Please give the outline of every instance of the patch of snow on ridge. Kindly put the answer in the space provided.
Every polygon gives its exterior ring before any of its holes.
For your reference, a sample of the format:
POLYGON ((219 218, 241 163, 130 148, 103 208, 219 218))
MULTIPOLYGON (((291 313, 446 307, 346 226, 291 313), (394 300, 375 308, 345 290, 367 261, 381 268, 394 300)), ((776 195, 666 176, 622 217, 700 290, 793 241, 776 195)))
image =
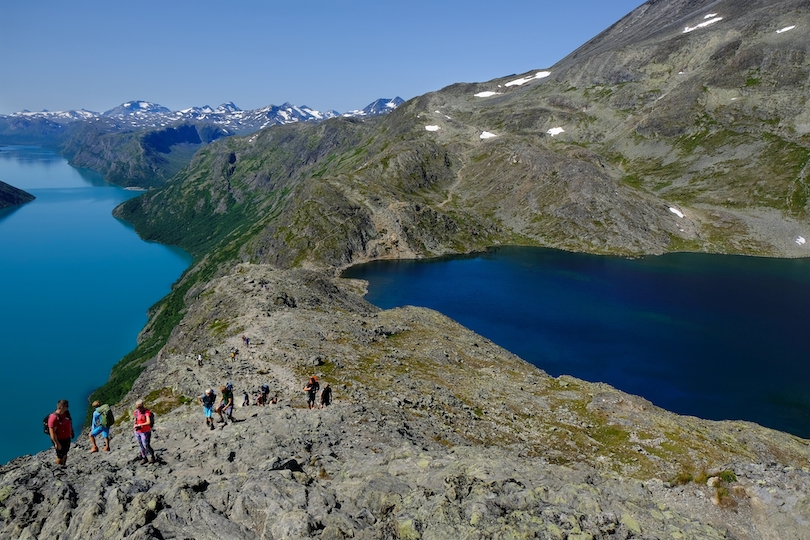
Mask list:
POLYGON ((503 85, 508 87, 511 86, 519 86, 536 79, 541 79, 549 76, 552 73, 549 71, 541 71, 532 76, 520 78, 509 82, 503 85))
MULTIPOLYGON (((723 19, 723 17, 715 17, 705 21, 696 25, 697 26, 691 27, 687 26, 682 33, 688 33, 693 31, 697 29, 703 28, 715 23, 723 19)), ((715 13, 711 15, 716 15, 715 13)))
POLYGON ((555 127, 548 130, 547 133, 551 135, 552 137, 559 134, 564 132, 564 129, 561 127, 555 127))
POLYGON ((475 97, 490 97, 494 95, 499 95, 499 93, 498 92, 490 91, 485 91, 474 94, 475 97))
POLYGON ((480 139, 487 139, 497 137, 495 134, 485 131, 480 135, 480 139))
POLYGON ((781 33, 789 31, 796 28, 795 24, 791 26, 789 26, 776 31, 777 34, 781 34, 781 33))
POLYGON ((704 16, 704 19, 708 19, 713 18, 717 16, 717 13, 711 13, 704 16))
POLYGON ((669 211, 671 212, 680 218, 684 218, 684 214, 679 210, 673 207, 669 207, 669 211))
POLYGON ((426 125, 425 128, 425 130, 429 131, 434 132, 438 131, 440 129, 439 126, 435 125, 426 125))
POLYGON ((801 246, 802 244, 803 246, 806 242, 805 238, 801 236, 798 236, 795 240, 796 244, 801 246))

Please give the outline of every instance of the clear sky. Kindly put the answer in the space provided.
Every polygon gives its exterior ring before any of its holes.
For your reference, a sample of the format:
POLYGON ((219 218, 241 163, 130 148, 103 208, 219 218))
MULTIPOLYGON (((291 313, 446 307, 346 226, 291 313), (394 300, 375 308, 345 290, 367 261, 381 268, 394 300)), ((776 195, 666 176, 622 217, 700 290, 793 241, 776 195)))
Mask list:
POLYGON ((0 115, 18 111, 85 109, 102 112, 129 100, 146 100, 175 110, 232 101, 243 110, 287 103, 340 112, 361 108, 378 98, 410 98, 458 82, 474 82, 549 67, 641 4, 643 0, 203 0, 140 0, 132 3, 115 0, 7 0, 0 11, 0 115))

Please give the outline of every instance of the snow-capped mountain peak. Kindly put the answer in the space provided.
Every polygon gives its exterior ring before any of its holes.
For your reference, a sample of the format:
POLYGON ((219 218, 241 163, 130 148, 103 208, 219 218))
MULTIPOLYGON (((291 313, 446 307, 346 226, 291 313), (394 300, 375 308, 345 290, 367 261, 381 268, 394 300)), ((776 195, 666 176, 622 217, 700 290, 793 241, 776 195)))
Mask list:
MULTIPOLYGON (((252 110, 242 110, 232 102, 226 102, 215 108, 207 105, 174 111, 155 103, 139 100, 126 102, 103 113, 98 113, 84 110, 60 112, 44 111, 36 112, 22 111, 8 116, 68 123, 81 120, 108 119, 118 126, 130 129, 167 127, 184 122, 200 122, 213 124, 235 134, 248 134, 273 125, 299 122, 320 121, 342 115, 334 110, 323 112, 304 105, 300 106, 287 102, 279 106, 272 105, 252 110)), ((404 101, 398 97, 393 99, 379 99, 361 110, 352 111, 343 115, 349 117, 368 117, 388 113, 404 101)))

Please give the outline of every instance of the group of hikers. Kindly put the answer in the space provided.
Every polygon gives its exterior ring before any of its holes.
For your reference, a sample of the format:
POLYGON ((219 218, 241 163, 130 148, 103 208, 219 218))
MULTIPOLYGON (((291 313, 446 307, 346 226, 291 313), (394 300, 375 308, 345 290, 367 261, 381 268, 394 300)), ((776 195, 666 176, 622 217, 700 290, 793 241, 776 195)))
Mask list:
MULTIPOLYGON (((56 410, 44 418, 45 433, 49 435, 56 452, 56 464, 62 466, 66 465, 67 455, 75 435, 70 414, 68 401, 63 399, 58 401, 56 410)), ((213 414, 217 413, 219 417, 216 422, 224 425, 238 421, 233 417, 234 401, 234 389, 231 381, 220 387, 220 399, 217 405, 217 396, 213 388, 209 388, 197 398, 203 408, 207 427, 211 430, 216 429, 213 414)), ((94 401, 92 405, 93 411, 89 435, 91 446, 90 453, 110 451, 111 428, 115 422, 113 411, 109 405, 94 401), (103 446, 99 448, 97 438, 103 439, 103 446)), ((139 447, 142 465, 157 462, 155 453, 151 445, 151 436, 154 423, 154 413, 144 406, 143 399, 136 400, 133 416, 134 435, 139 447)), ((329 384, 325 384, 318 397, 320 386, 317 376, 312 375, 302 390, 307 393, 307 404, 309 409, 315 409, 317 400, 321 409, 330 405, 332 400, 332 390, 329 384)), ((277 404, 278 396, 270 397, 269 385, 263 384, 255 398, 255 405, 277 404)), ((245 391, 242 406, 250 405, 249 394, 245 391)))
MULTIPOLYGON (((45 418, 46 432, 50 437, 56 452, 56 464, 62 466, 66 465, 67 455, 71 445, 71 441, 75 436, 69 409, 69 401, 64 399, 58 401, 56 410, 45 418)), ((143 400, 136 401, 133 413, 134 423, 134 434, 139 447, 142 465, 156 462, 155 453, 151 446, 151 434, 154 423, 154 414, 144 406, 143 400)), ((90 452, 95 453, 99 451, 96 437, 102 437, 104 444, 102 451, 110 452, 110 430, 115 421, 112 410, 109 405, 94 401, 92 405, 94 407, 89 436, 91 444, 90 452)))

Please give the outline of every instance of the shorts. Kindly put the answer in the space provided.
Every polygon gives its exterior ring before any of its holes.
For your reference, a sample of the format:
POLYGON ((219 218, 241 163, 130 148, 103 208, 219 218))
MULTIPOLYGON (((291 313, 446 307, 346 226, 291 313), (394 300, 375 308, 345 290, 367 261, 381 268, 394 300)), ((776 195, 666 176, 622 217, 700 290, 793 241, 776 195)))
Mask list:
POLYGON ((213 414, 213 403, 210 407, 204 406, 204 413, 206 418, 211 418, 213 414))
POLYGON ((315 403, 317 394, 309 393, 308 396, 308 403, 312 403, 313 404, 315 403))
POLYGON ((105 438, 109 438, 109 427, 100 426, 96 426, 91 432, 90 435, 94 437, 98 436, 99 435, 103 436, 105 438))
POLYGON ((233 407, 231 404, 223 409, 224 414, 229 417, 232 415, 233 407))
POLYGON ((71 443, 71 439, 58 439, 61 446, 61 450, 57 449, 55 445, 54 447, 56 450, 56 454, 57 458, 62 458, 66 457, 70 448, 71 443))

